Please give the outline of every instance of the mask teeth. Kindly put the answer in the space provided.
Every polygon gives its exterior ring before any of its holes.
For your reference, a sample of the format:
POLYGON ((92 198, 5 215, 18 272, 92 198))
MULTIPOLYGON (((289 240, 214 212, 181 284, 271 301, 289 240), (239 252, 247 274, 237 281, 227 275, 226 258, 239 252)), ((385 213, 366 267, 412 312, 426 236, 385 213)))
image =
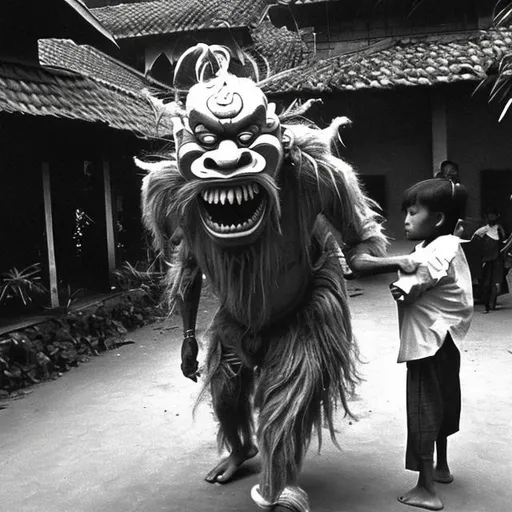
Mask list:
POLYGON ((219 202, 223 205, 227 203, 231 205, 237 203, 240 205, 244 202, 252 200, 260 193, 260 186, 256 183, 251 183, 249 184, 245 184, 232 188, 213 188, 204 190, 201 192, 201 196, 206 203, 211 204, 218 204, 219 202))

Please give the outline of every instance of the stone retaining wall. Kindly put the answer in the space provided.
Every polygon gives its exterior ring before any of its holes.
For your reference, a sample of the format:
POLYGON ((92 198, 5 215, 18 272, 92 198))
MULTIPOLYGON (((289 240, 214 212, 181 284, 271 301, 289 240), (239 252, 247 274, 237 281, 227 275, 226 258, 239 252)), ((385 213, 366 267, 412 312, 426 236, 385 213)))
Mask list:
POLYGON ((18 390, 43 381, 56 378, 69 369, 87 361, 92 356, 126 343, 125 336, 128 331, 144 325, 165 314, 158 300, 143 292, 134 291, 121 294, 84 308, 71 311, 21 329, 0 335, 0 398, 15 395, 18 390))

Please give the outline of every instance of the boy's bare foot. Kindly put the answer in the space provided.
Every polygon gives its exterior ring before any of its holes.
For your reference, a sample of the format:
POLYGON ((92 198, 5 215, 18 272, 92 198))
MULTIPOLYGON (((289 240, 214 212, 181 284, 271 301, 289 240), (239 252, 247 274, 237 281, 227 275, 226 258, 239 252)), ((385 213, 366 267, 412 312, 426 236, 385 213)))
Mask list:
POLYGON ((210 483, 227 483, 233 476, 241 465, 247 460, 254 457, 259 452, 256 446, 251 444, 237 451, 233 451, 229 456, 221 460, 221 462, 210 471, 205 478, 206 481, 210 483))
POLYGON ((422 508, 435 511, 441 510, 445 507, 438 496, 428 491, 423 486, 416 486, 408 492, 403 495, 398 497, 399 502, 410 506, 422 508))
POLYGON ((447 468, 440 468, 438 467, 434 469, 434 481, 445 484, 449 484, 453 482, 454 478, 449 469, 447 468))

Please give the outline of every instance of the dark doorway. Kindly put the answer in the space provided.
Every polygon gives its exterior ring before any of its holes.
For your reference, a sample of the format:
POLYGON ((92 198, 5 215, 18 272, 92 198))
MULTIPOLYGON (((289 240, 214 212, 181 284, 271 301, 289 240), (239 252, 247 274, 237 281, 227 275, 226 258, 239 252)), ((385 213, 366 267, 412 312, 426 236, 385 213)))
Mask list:
POLYGON ((64 294, 77 289, 91 291, 101 291, 108 288, 108 276, 105 209, 102 168, 99 162, 82 161, 78 159, 63 159, 51 163, 51 178, 55 252, 58 272, 59 288, 64 294))

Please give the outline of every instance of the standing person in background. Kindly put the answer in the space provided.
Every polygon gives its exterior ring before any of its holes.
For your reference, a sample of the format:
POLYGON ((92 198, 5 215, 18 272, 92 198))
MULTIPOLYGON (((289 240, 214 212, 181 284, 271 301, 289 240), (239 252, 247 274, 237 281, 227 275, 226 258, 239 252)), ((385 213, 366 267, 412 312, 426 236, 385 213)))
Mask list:
POLYGON ((503 243, 506 237, 504 229, 499 221, 500 215, 496 209, 492 208, 487 211, 486 216, 486 225, 476 230, 473 235, 473 239, 480 238, 483 244, 482 257, 482 274, 480 282, 481 292, 481 299, 485 307, 484 313, 488 313, 492 310, 496 309, 497 298, 500 293, 508 293, 508 287, 505 278, 504 255, 501 251, 503 243))
POLYGON ((446 160, 441 163, 439 172, 434 176, 437 178, 446 178, 454 183, 459 184, 461 183, 460 177, 459 166, 454 161, 446 160))

